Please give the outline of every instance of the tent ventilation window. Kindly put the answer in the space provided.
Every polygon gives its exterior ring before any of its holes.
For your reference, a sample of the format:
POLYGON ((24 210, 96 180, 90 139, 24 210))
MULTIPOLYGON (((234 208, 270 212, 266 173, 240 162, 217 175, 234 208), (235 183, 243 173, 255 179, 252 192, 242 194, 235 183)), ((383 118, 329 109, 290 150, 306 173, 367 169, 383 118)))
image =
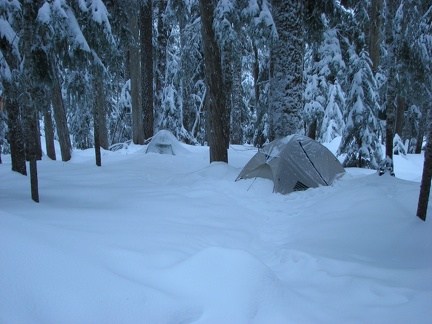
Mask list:
POLYGON ((297 181, 294 187, 294 190, 292 191, 304 191, 308 189, 309 187, 302 183, 303 182, 297 181))

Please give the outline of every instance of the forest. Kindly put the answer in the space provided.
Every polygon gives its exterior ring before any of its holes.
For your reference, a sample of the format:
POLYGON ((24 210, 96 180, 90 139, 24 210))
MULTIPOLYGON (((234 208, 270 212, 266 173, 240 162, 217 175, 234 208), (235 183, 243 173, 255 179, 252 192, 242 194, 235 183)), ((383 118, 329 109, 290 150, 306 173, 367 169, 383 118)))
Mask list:
POLYGON ((12 170, 27 175, 26 160, 30 162, 30 173, 37 186, 37 160, 41 158, 40 134, 45 138, 48 158, 70 161, 72 149, 95 148, 97 165, 101 165, 101 148, 114 150, 127 141, 143 145, 159 130, 168 129, 186 144, 210 146, 210 161, 228 161, 228 145, 249 143, 259 148, 271 140, 292 134, 304 134, 323 143, 338 137, 342 138, 337 154, 344 157, 344 166, 377 169, 393 173, 393 154, 420 153, 428 133, 432 98, 432 0, 305 0, 69 0, 0 0, 0 153, 11 154, 12 170), (55 155, 54 140, 60 143, 61 157, 55 155))

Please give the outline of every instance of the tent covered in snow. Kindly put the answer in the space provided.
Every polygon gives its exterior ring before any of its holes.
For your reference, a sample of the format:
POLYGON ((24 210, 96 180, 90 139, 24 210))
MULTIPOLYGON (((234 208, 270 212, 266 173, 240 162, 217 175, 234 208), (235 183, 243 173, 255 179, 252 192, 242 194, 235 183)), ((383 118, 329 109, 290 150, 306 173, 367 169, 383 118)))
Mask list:
POLYGON ((299 135, 292 135, 275 140, 267 145, 253 156, 240 173, 236 180, 252 178, 258 177, 267 178, 274 182, 274 191, 285 194, 295 191, 305 190, 312 187, 326 186, 330 185, 333 181, 345 172, 343 167, 333 154, 323 145, 307 137, 299 135))
POLYGON ((182 153, 188 153, 188 152, 171 132, 167 130, 161 130, 153 136, 146 149, 146 153, 150 153, 169 154, 176 155, 182 153))

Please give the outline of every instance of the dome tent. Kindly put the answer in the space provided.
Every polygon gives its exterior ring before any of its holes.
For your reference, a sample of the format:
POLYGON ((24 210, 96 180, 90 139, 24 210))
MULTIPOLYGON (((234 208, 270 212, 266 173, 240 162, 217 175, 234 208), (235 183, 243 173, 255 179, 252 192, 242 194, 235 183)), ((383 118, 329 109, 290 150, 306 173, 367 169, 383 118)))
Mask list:
POLYGON ((177 155, 181 153, 188 153, 188 152, 171 132, 167 130, 161 130, 153 136, 146 149, 145 153, 151 153, 168 154, 177 155))
POLYGON ((253 156, 240 173, 236 180, 260 177, 272 180, 274 184, 274 192, 285 194, 295 191, 305 190, 309 188, 323 186, 328 186, 345 172, 343 167, 333 154, 323 145, 307 137, 299 135, 291 135, 271 142, 253 156))

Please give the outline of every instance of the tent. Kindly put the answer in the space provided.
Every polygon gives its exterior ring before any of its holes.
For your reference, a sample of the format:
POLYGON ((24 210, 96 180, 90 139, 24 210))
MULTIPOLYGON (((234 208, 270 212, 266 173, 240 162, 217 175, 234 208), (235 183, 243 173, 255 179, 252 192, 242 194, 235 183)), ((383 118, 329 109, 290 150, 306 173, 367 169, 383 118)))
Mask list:
POLYGON ((148 145, 145 153, 150 153, 169 154, 176 155, 180 153, 188 153, 188 152, 171 132, 167 130, 161 130, 156 134, 154 135, 148 145))
POLYGON ((278 139, 270 143, 252 157, 237 177, 236 181, 240 179, 245 179, 258 177, 267 178, 274 182, 274 192, 285 194, 295 191, 305 190, 309 188, 329 185, 337 178, 345 172, 343 167, 333 154, 323 145, 307 137, 299 135, 292 135, 278 139))

